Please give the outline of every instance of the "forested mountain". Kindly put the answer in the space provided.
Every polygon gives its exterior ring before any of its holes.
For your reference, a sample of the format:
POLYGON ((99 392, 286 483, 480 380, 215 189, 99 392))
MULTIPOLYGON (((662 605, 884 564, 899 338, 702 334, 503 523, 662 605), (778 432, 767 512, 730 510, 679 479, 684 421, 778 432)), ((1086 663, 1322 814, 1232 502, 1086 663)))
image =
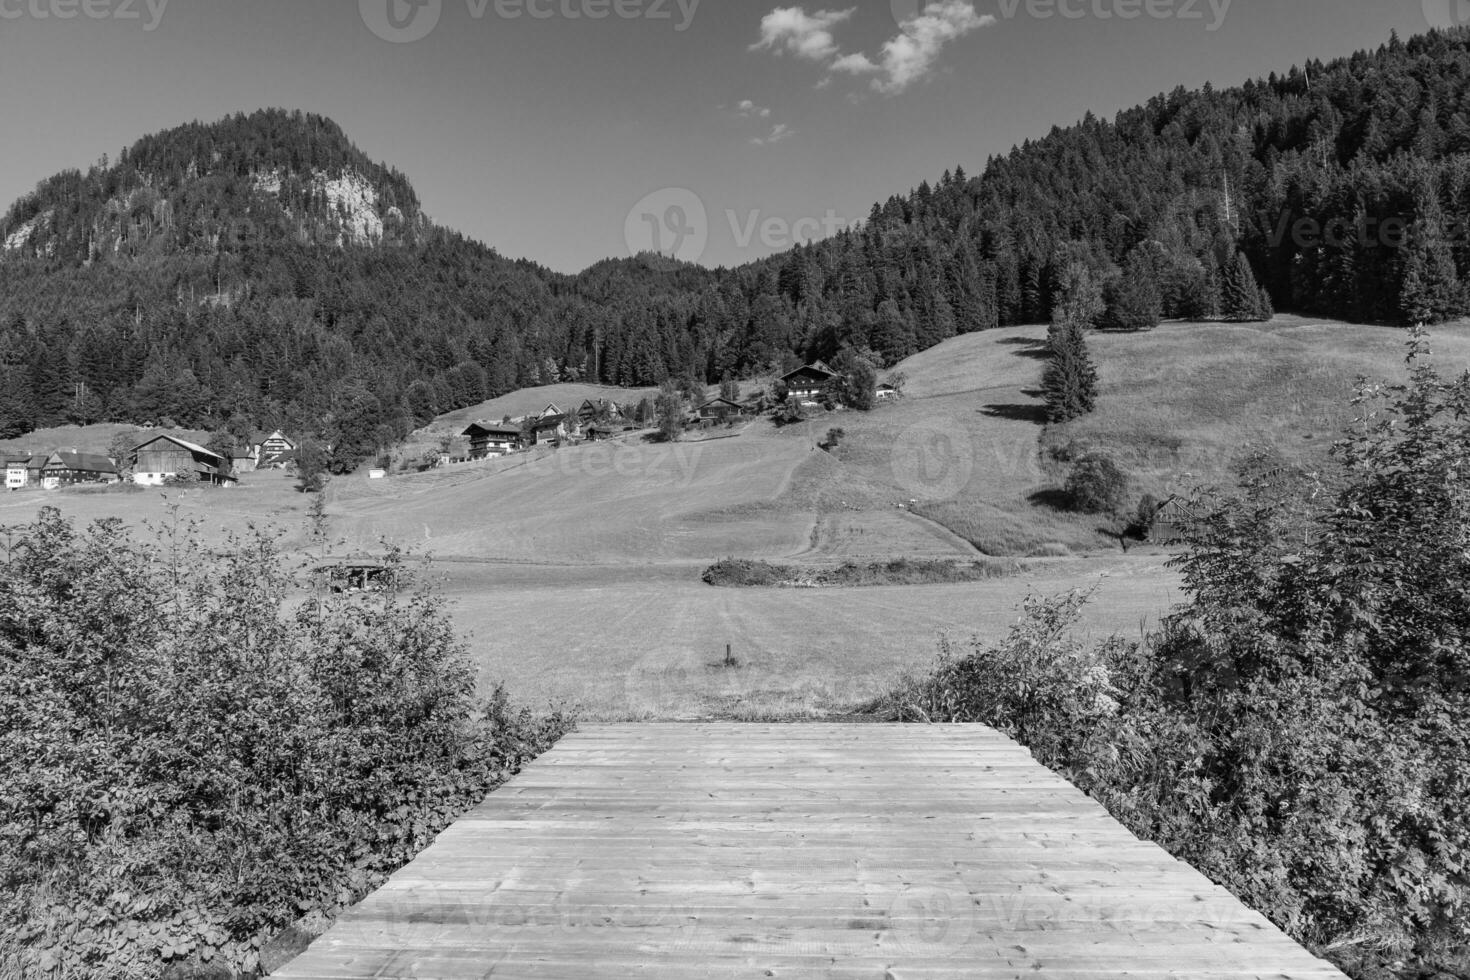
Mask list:
POLYGON ((1463 217, 1470 209, 1470 31, 1436 33, 1225 90, 1174 91, 1106 122, 1091 117, 991 160, 978 178, 957 169, 875 207, 862 227, 737 269, 706 270, 650 256, 602 262, 574 277, 515 260, 427 221, 406 178, 366 158, 329 119, 274 109, 143 138, 114 161, 54 177, 12 207, 0 226, 0 438, 67 420, 163 421, 234 432, 284 425, 329 436, 344 468, 436 414, 523 386, 569 379, 642 386, 673 376, 710 382, 855 348, 887 364, 962 332, 1046 319, 1062 304, 1107 328, 1144 329, 1162 316, 1255 318, 1276 307, 1355 320, 1431 323, 1469 311, 1470 243, 1463 217))

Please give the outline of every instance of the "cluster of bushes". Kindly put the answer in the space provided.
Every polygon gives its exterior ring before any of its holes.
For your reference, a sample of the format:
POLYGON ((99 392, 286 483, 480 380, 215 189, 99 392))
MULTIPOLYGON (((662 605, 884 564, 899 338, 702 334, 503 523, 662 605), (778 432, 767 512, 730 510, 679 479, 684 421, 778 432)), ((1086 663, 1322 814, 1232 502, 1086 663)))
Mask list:
POLYGON ((1285 493, 1270 481, 1249 481, 1235 494, 1199 500, 1188 553, 1178 559, 1191 599, 1143 644, 1114 641, 1088 649, 1069 637, 1085 596, 1029 600, 1023 620, 999 644, 944 648, 937 671, 906 686, 893 697, 898 716, 911 720, 984 722, 1008 732, 1107 806, 1129 828, 1193 864, 1358 978, 1470 976, 1470 710, 1470 472, 1464 464, 1470 437, 1470 374, 1447 382, 1427 366, 1422 341, 1415 340, 1407 386, 1364 386, 1358 393, 1359 420, 1335 449, 1338 471, 1332 492, 1285 493))
POLYGON ((452 630, 440 600, 430 593, 303 594, 269 536, 259 532, 218 552, 203 548, 187 527, 157 530, 158 544, 135 541, 117 520, 78 529, 50 508, 16 537, 0 565, 0 973, 18 977, 156 978, 176 963, 243 973, 256 969, 263 944, 305 913, 330 911, 361 898, 430 842, 437 833, 561 735, 568 721, 512 709, 502 694, 479 699, 474 668, 452 630))
POLYGON ((964 562, 899 558, 887 562, 861 563, 848 562, 834 568, 816 568, 772 563, 758 560, 728 558, 712 565, 703 573, 702 580, 709 585, 731 587, 838 587, 958 583, 1000 578, 1016 574, 1021 569, 1018 563, 987 560, 964 562))

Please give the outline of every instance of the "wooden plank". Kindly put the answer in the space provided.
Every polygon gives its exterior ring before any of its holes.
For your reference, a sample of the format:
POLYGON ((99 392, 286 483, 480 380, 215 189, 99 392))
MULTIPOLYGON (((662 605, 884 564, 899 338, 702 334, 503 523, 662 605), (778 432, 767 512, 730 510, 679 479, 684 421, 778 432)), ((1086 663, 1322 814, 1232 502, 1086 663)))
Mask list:
POLYGON ((623 725, 596 726, 573 734, 487 799, 275 976, 296 980, 403 978, 573 980, 755 977, 902 980, 971 978, 1217 980, 1263 977, 1341 980, 1342 976, 1194 870, 1128 833, 1097 804, 994 731, 979 726, 775 725, 623 725))

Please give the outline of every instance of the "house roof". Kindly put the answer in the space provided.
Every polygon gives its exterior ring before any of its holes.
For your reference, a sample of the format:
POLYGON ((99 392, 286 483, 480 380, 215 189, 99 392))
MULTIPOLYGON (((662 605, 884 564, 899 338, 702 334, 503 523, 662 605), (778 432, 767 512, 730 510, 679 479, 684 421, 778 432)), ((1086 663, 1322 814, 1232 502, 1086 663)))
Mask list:
POLYGON ((716 398, 705 402, 700 407, 701 411, 703 409, 722 405, 737 409, 743 409, 742 405, 729 399, 723 398, 716 398))
POLYGON ((568 416, 564 414, 558 414, 540 418, 533 425, 534 429, 554 428, 566 421, 568 416))
POLYGON ((59 451, 49 456, 46 465, 51 465, 53 461, 68 470, 83 472, 104 473, 117 473, 117 468, 112 459, 101 455, 64 451, 59 451))
POLYGON ((484 435, 497 435, 520 436, 520 427, 499 423, 474 422, 461 434, 473 438, 477 432, 484 435))
POLYGON ((781 376, 781 380, 784 381, 791 378, 808 373, 816 373, 830 378, 838 376, 825 363, 819 361, 796 369, 781 376))
POLYGON ((226 462, 225 458, 206 448, 175 436, 167 435, 159 435, 145 441, 134 448, 133 452, 138 452, 147 446, 159 441, 169 441, 195 454, 201 454, 221 462, 226 462))

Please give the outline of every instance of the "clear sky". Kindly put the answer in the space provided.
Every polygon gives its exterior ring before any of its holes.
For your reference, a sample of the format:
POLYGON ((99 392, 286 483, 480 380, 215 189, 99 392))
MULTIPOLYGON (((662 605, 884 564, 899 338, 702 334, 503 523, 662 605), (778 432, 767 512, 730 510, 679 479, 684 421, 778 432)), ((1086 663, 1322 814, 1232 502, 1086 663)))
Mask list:
POLYGON ((712 265, 733 265, 785 248, 792 238, 863 219, 872 204, 959 164, 978 174, 987 157, 1091 111, 1105 117, 1177 86, 1230 85, 1315 57, 1328 58, 1385 42, 1392 28, 1407 37, 1470 15, 1468 0, 854 0, 827 4, 742 0, 0 0, 0 196, 6 205, 61 168, 84 167, 150 131, 267 106, 307 109, 332 117, 368 153, 406 173, 431 217, 501 250, 569 272, 650 243, 656 224, 665 250, 712 265))

